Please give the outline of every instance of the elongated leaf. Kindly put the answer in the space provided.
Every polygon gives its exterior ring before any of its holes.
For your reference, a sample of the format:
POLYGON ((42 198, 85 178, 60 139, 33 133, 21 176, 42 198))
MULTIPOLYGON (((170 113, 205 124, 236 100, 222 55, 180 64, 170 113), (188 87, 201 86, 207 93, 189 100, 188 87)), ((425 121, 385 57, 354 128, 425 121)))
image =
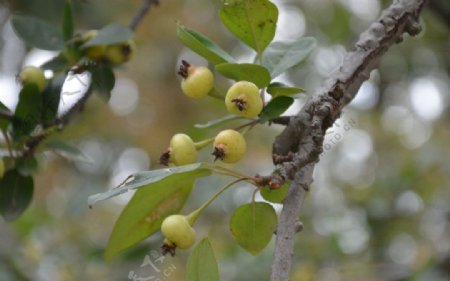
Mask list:
POLYGON ((83 45, 84 48, 91 46, 100 45, 109 45, 116 44, 128 41, 133 36, 133 32, 128 26, 116 23, 108 25, 98 31, 97 36, 91 40, 90 40, 83 45))
POLYGON ((189 48, 213 64, 217 64, 227 62, 232 62, 235 60, 229 54, 218 46, 211 40, 205 36, 179 23, 177 25, 177 35, 180 40, 189 48))
POLYGON ((226 123, 230 121, 241 119, 245 119, 244 117, 237 115, 228 115, 224 117, 218 119, 212 120, 204 124, 195 124, 194 127, 202 129, 208 128, 220 125, 226 123))
POLYGON ((72 1, 70 0, 66 0, 63 16, 63 37, 65 41, 67 41, 73 37, 74 29, 73 17, 72 12, 72 1))
POLYGON ((193 163, 195 164, 159 169, 150 171, 140 172, 134 174, 129 177, 130 180, 127 181, 121 186, 103 193, 101 193, 89 196, 88 203, 90 206, 96 203, 116 196, 132 190, 148 186, 152 184, 155 184, 169 177, 175 176, 179 174, 190 173, 200 173, 207 172, 211 170, 207 164, 201 163, 193 163))
POLYGON ((48 85, 43 93, 43 105, 42 120, 45 125, 52 124, 57 115, 60 99, 61 91, 64 84, 67 74, 63 73, 58 75, 49 81, 48 85))
POLYGON ((272 40, 275 34, 276 27, 278 16, 278 10, 276 6, 268 0, 228 0, 220 11, 220 17, 226 28, 246 44, 255 50, 258 54, 262 54, 264 50, 272 40))
POLYGON ((216 71, 227 77, 236 81, 240 81, 242 80, 252 82, 258 86, 258 88, 263 88, 269 85, 271 79, 269 71, 264 67, 259 65, 246 63, 239 64, 237 63, 224 63, 216 65, 216 71))
POLYGON ((253 255, 257 255, 260 251, 264 249, 270 241, 277 224, 278 219, 275 210, 270 204, 262 202, 251 203, 242 205, 237 209, 234 212, 232 216, 230 225, 232 234, 237 243, 242 247, 253 255))
POLYGON ((280 41, 271 43, 263 55, 263 65, 269 69, 271 74, 272 78, 274 78, 281 74, 290 68, 297 65, 303 61, 311 52, 315 48, 316 44, 315 38, 309 37, 304 37, 294 41, 280 41))
POLYGON ((22 89, 19 95, 19 101, 14 114, 13 127, 13 137, 16 139, 28 135, 36 126, 41 121, 41 117, 43 105, 42 95, 35 84, 26 84, 22 89))
POLYGON ((19 15, 13 15, 11 22, 15 32, 18 36, 28 44, 32 46, 40 49, 49 50, 61 50, 64 46, 64 42, 63 37, 61 33, 55 26, 40 19, 32 17, 19 15))
POLYGON ((0 212, 4 219, 8 221, 12 221, 17 219, 26 209, 29 205, 32 199, 33 191, 34 186, 32 177, 26 177, 19 174, 17 170, 8 170, 0 181, 0 212))
POLYGON ((81 151, 76 147, 64 142, 56 140, 53 140, 49 141, 45 144, 46 148, 53 151, 59 155, 67 159, 82 162, 89 163, 93 163, 93 160, 88 156, 81 151))
POLYGON ((92 71, 92 85, 94 92, 106 101, 110 101, 109 100, 111 96, 111 92, 114 87, 115 83, 115 78, 113 70, 108 66, 103 65, 99 65, 94 67, 92 71))
POLYGON ((51 70, 57 72, 61 71, 68 67, 69 67, 69 63, 67 59, 61 54, 59 55, 54 57, 48 61, 44 63, 41 67, 44 70, 51 70))
POLYGON ((217 262, 212 248, 208 238, 204 238, 194 249, 191 253, 188 259, 186 268, 185 281, 220 281, 217 262))
POLYGON ((169 215, 179 212, 190 194, 194 182, 199 177, 208 175, 209 171, 202 169, 192 169, 193 165, 189 171, 176 173, 170 173, 170 175, 156 175, 157 180, 152 179, 153 177, 147 178, 144 176, 136 178, 129 185, 134 186, 139 185, 143 187, 136 192, 121 214, 116 222, 108 243, 105 253, 105 259, 109 260, 115 255, 121 251, 139 242, 148 237, 159 229, 163 219, 169 215), (140 185, 144 182, 152 182, 144 186, 140 185))
POLYGON ((263 123, 270 120, 271 119, 278 117, 282 114, 291 106, 294 101, 295 100, 291 97, 284 96, 280 96, 271 100, 264 108, 261 114, 260 115, 260 122, 263 123))
POLYGON ((306 91, 305 90, 301 88, 288 86, 282 83, 278 82, 273 82, 267 87, 267 91, 272 97, 283 96, 291 96, 299 93, 303 93, 306 91))

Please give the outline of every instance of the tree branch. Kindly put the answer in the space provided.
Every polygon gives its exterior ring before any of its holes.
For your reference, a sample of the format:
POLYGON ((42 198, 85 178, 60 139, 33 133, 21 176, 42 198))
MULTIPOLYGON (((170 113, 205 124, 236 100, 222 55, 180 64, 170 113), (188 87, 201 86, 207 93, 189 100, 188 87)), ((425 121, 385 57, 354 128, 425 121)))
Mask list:
POLYGON ((292 117, 284 131, 275 140, 273 148, 274 159, 281 159, 285 156, 289 155, 286 162, 274 162, 277 166, 276 172, 269 176, 279 181, 292 181, 288 195, 285 200, 278 224, 275 250, 272 268, 271 281, 281 281, 288 280, 292 265, 295 229, 295 224, 298 219, 300 209, 312 180, 312 173, 321 153, 325 132, 339 117, 342 110, 356 95, 362 83, 369 78, 370 72, 376 68, 385 52, 393 45, 402 41, 404 32, 414 36, 420 32, 419 15, 428 0, 396 0, 390 7, 384 10, 380 18, 361 34, 353 50, 346 55, 343 62, 339 68, 305 105, 297 115, 292 117))
POLYGON ((159 0, 143 0, 143 2, 141 6, 136 12, 131 20, 129 24, 130 30, 131 28, 134 32, 141 21, 142 21, 145 16, 149 11, 152 5, 159 5, 159 0))
POLYGON ((14 117, 11 113, 11 112, 8 111, 3 109, 0 109, 0 119, 5 119, 11 121, 12 121, 14 117))

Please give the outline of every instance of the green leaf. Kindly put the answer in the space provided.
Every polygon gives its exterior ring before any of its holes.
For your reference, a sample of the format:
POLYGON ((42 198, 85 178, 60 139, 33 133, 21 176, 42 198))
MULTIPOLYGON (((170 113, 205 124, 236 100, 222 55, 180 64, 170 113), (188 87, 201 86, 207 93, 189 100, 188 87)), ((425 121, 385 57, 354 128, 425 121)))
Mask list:
POLYGON ((93 163, 93 160, 88 156, 81 151, 76 147, 64 142, 57 140, 52 140, 45 143, 45 147, 50 150, 65 158, 70 160, 88 163, 93 163))
POLYGON ((277 224, 278 219, 275 210, 270 204, 263 202, 256 202, 242 205, 233 212, 230 225, 232 234, 237 243, 242 247, 253 255, 256 255, 265 248, 270 241, 277 224))
POLYGON ((54 57, 46 62, 42 65, 41 64, 41 69, 46 70, 51 70, 55 72, 58 72, 63 70, 67 67, 69 67, 69 63, 67 59, 61 54, 58 54, 60 55, 54 57))
POLYGON ((177 22, 177 36, 186 46, 199 55, 203 57, 211 63, 216 64, 227 62, 233 62, 234 58, 225 51, 218 46, 211 40, 205 36, 195 31, 190 29, 183 25, 177 22))
POLYGON ((238 63, 222 63, 215 66, 216 71, 220 73, 226 77, 232 79, 236 81, 242 81, 242 80, 251 82, 255 84, 260 88, 263 88, 269 85, 271 79, 269 71, 264 67, 256 64, 244 63, 240 64, 238 63))
POLYGON ((18 139, 31 133, 36 126, 40 121, 43 106, 42 95, 39 91, 37 85, 33 84, 26 84, 22 89, 19 95, 19 101, 14 114, 14 119, 12 123, 13 127, 13 138, 18 139))
POLYGON ((125 181, 123 185, 103 193, 96 194, 89 196, 88 200, 88 204, 91 206, 96 203, 119 195, 132 190, 148 186, 159 182, 166 179, 166 178, 175 176, 179 174, 192 173, 200 173, 209 172, 211 169, 209 165, 205 163, 196 163, 192 164, 166 168, 149 171, 140 172, 133 174, 125 181))
POLYGON ((309 37, 304 37, 294 41, 280 41, 271 43, 263 55, 263 65, 269 69, 271 74, 272 78, 274 78, 286 71, 290 68, 297 65, 303 61, 311 52, 315 48, 316 44, 315 38, 309 37))
POLYGON ((34 186, 32 177, 26 177, 19 174, 17 170, 8 170, 0 181, 0 212, 6 221, 11 221, 16 220, 26 209, 29 205, 32 199, 33 191, 34 186))
POLYGON ((111 92, 114 87, 115 83, 115 78, 114 73, 111 67, 104 65, 96 65, 92 70, 92 85, 93 89, 100 97, 106 101, 110 101, 109 100, 111 96, 111 92))
POLYGON ((19 158, 16 163, 16 168, 19 173, 23 176, 29 176, 37 172, 38 168, 38 163, 35 157, 26 157, 24 158, 19 158))
POLYGON ((260 55, 273 39, 275 33, 278 16, 278 10, 276 6, 268 0, 228 0, 220 10, 220 17, 226 28, 246 44, 255 50, 260 55))
POLYGON ((111 45, 120 43, 125 42, 132 38, 133 32, 128 26, 116 23, 108 25, 98 31, 97 36, 84 44, 83 47, 84 48, 91 46, 100 45, 111 45))
POLYGON ((282 114, 291 106, 294 101, 295 100, 291 97, 284 96, 280 96, 271 100, 264 108, 261 114, 260 115, 260 122, 263 123, 268 121, 271 119, 278 117, 282 114))
MULTIPOLYGON (((9 125, 10 121, 5 118, 0 118, 0 130, 1 130, 5 133, 9 125)), ((5 112, 3 113, 9 114, 11 113, 8 107, 6 106, 0 101, 0 111, 5 112)))
POLYGON ((285 182, 280 188, 276 189, 272 189, 267 186, 263 187, 260 191, 261 196, 267 201, 271 202, 272 203, 282 203, 285 198, 286 198, 289 188, 289 184, 285 182))
POLYGON ((61 50, 64 46, 64 42, 63 37, 60 31, 53 25, 40 19, 32 17, 19 15, 13 15, 11 22, 14 30, 17 35, 28 44, 32 46, 40 49, 49 50, 61 50))
POLYGON ((189 256, 186 267, 185 281, 218 281, 220 280, 217 262, 212 248, 208 238, 204 238, 194 249, 189 256))
POLYGON ((65 7, 64 5, 63 20, 63 37, 65 41, 67 41, 73 37, 74 29, 73 17, 72 12, 72 1, 70 0, 66 0, 65 7))
POLYGON ((291 96, 300 93, 304 93, 305 91, 304 89, 296 87, 292 87, 279 82, 273 82, 267 87, 267 91, 272 97, 285 96, 291 96))
MULTIPOLYGON (((208 175, 209 171, 200 168, 194 169, 195 163, 186 172, 172 173, 167 174, 160 170, 160 173, 153 173, 153 176, 148 177, 153 172, 139 173, 134 175, 134 179, 127 184, 129 188, 123 190, 126 191, 131 188, 143 187, 136 192, 123 211, 116 222, 108 243, 105 253, 105 259, 109 260, 121 251, 136 244, 149 236, 159 230, 161 224, 164 218, 172 214, 178 213, 189 196, 195 180, 199 177, 208 175)), ((90 200, 92 204, 91 196, 90 200)))
POLYGON ((42 120, 45 126, 46 125, 52 124, 56 117, 59 105, 61 92, 63 86, 67 75, 63 73, 58 75, 49 81, 48 85, 43 93, 43 105, 42 120))
POLYGON ((237 115, 228 115, 218 119, 212 120, 204 124, 195 124, 194 127, 196 128, 203 129, 212 127, 220 125, 234 120, 245 119, 244 117, 237 115))

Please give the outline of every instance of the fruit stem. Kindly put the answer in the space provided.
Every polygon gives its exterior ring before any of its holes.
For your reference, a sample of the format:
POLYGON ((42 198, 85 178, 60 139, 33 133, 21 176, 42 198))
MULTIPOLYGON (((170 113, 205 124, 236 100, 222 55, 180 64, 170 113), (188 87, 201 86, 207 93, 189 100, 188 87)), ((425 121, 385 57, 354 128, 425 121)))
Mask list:
POLYGON ((224 175, 231 176, 238 178, 241 178, 247 180, 252 180, 252 178, 238 172, 234 170, 223 167, 221 166, 215 165, 211 168, 214 169, 216 173, 219 173, 224 175))
POLYGON ((218 99, 222 101, 225 99, 223 95, 214 88, 208 93, 208 96, 218 99))
POLYGON ((257 120, 255 120, 250 122, 246 124, 245 124, 238 129, 242 131, 240 131, 243 136, 245 136, 245 134, 249 131, 260 121, 257 120))
POLYGON ((239 178, 227 184, 216 193, 206 202, 200 207, 192 212, 188 215, 186 217, 190 225, 193 226, 205 209, 221 194, 226 190, 235 184, 241 181, 246 180, 246 178, 239 178))
MULTIPOLYGON (((239 126, 235 128, 234 129, 234 130, 239 131, 243 130, 244 128, 248 127, 252 128, 253 127, 260 122, 259 118, 254 120, 253 120, 249 122, 239 126)), ((246 129, 248 130, 245 130, 246 133, 249 129, 246 129)))
POLYGON ((214 138, 210 138, 197 142, 195 142, 194 145, 197 151, 198 150, 202 149, 204 148, 214 141, 214 138))

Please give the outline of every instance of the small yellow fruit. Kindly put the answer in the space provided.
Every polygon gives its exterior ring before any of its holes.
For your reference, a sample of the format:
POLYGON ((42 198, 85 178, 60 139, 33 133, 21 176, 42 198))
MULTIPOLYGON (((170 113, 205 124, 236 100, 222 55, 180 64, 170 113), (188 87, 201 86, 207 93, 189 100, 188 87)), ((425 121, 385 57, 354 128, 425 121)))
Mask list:
POLYGON ((42 69, 34 66, 28 66, 24 68, 23 68, 18 77, 23 85, 28 84, 34 83, 38 88, 39 91, 41 92, 45 89, 47 82, 42 69))
MULTIPOLYGON (((105 55, 107 47, 106 45, 95 45, 87 47, 83 50, 86 57, 90 59, 95 61, 99 61, 103 59, 105 55)), ((98 31, 96 30, 89 30, 81 35, 81 40, 82 42, 86 42, 93 39, 98 35, 98 31)))
POLYGON ((107 47, 104 45, 95 45, 97 46, 92 46, 87 48, 83 51, 85 51, 85 56, 94 61, 98 61, 104 58, 107 47))
POLYGON ((242 158, 246 151, 246 142, 244 138, 240 133, 236 131, 231 129, 226 130, 222 131, 215 137, 214 142, 214 150, 213 154, 216 158, 216 160, 219 159, 226 163, 236 163, 242 158))
POLYGON ((197 150, 193 141, 188 135, 179 133, 174 135, 171 139, 170 144, 168 151, 162 154, 160 159, 160 163, 166 165, 170 162, 177 166, 191 164, 196 162, 197 158, 197 150))
POLYGON ((229 89, 226 95, 225 99, 225 103, 228 110, 231 113, 243 116, 247 118, 253 118, 257 116, 261 111, 263 107, 263 103, 259 93, 258 87, 253 83, 246 81, 239 81, 232 85, 229 89))
POLYGON ((130 60, 133 55, 134 55, 136 47, 134 41, 131 39, 126 42, 121 43, 107 46, 104 55, 107 60, 114 64, 121 64, 126 62, 130 60))
POLYGON ((177 247, 182 249, 186 249, 191 247, 195 243, 196 239, 196 233, 189 223, 186 217, 182 215, 171 215, 164 219, 161 225, 161 231, 165 238, 171 243, 177 247))
POLYGON ((187 96, 195 99, 207 96, 210 91, 214 88, 214 78, 213 74, 207 67, 201 66, 194 66, 190 64, 183 60, 178 73, 184 78, 181 83, 182 92, 187 96))

